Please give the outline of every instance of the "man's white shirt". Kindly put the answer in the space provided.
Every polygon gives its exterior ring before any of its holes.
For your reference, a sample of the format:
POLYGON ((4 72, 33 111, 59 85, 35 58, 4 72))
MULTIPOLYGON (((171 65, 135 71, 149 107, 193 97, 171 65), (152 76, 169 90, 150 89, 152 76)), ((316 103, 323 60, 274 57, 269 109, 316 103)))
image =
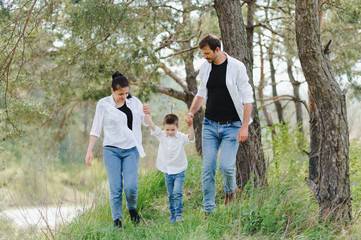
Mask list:
MULTIPOLYGON (((227 88, 235 107, 241 121, 243 121, 243 111, 245 103, 254 103, 253 95, 253 91, 252 87, 248 81, 249 79, 247 74, 247 70, 244 64, 238 60, 228 55, 228 54, 224 52, 227 56, 228 62, 226 72, 226 84, 227 88)), ((209 79, 210 73, 212 69, 212 63, 204 62, 201 66, 199 74, 200 80, 197 96, 201 97, 207 100, 208 94, 207 83, 209 79)), ((253 123, 252 122, 252 118, 250 118, 249 124, 253 123)))
POLYGON ((167 136, 166 132, 161 130, 159 127, 156 127, 155 131, 151 131, 151 135, 156 137, 160 141, 159 146, 156 165, 159 170, 165 173, 170 174, 177 174, 187 169, 187 158, 184 149, 185 145, 192 143, 196 140, 189 140, 188 135, 182 133, 177 131, 177 133, 173 136, 167 136))

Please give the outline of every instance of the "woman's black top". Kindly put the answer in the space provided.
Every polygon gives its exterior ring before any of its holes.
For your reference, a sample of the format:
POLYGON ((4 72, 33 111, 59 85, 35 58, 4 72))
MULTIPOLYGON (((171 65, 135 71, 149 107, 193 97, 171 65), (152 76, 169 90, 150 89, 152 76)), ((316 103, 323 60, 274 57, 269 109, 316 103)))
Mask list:
POLYGON ((132 122, 133 118, 132 111, 131 112, 130 107, 129 109, 124 101, 124 105, 122 105, 124 106, 117 108, 121 111, 126 114, 127 118, 127 124, 129 129, 132 130, 132 122))

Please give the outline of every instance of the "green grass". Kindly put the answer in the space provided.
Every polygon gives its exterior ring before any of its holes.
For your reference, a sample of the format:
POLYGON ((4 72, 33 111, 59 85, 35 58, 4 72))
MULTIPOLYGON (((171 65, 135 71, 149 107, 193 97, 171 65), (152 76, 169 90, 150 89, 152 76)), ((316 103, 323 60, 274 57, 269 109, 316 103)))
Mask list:
MULTIPOLYGON (((320 222, 318 212, 318 206, 304 179, 308 176, 308 157, 302 150, 307 150, 308 145, 307 141, 300 141, 303 137, 284 126, 278 125, 276 128, 278 135, 272 140, 266 132, 264 148, 268 165, 267 186, 260 188, 255 188, 251 183, 247 184, 234 203, 229 207, 224 207, 224 198, 222 178, 218 170, 216 176, 216 202, 217 206, 214 214, 205 219, 202 206, 202 189, 201 173, 202 159, 198 157, 190 157, 183 190, 184 198, 184 222, 171 225, 169 219, 168 200, 166 194, 166 188, 163 174, 158 171, 150 170, 154 163, 150 159, 142 160, 139 180, 138 199, 138 209, 142 219, 140 226, 134 226, 130 220, 128 212, 123 200, 123 221, 124 229, 120 231, 113 229, 108 195, 106 174, 99 152, 94 160, 94 165, 90 168, 84 165, 82 151, 79 151, 80 161, 76 155, 70 158, 70 163, 58 161, 52 165, 54 170, 47 168, 47 174, 35 175, 25 167, 20 168, 11 161, 9 165, 1 170, 5 179, 11 175, 11 169, 27 170, 27 174, 23 176, 17 176, 3 191, 2 197, 9 195, 4 192, 7 188, 18 191, 24 202, 29 202, 29 194, 38 189, 45 196, 53 194, 56 201, 61 195, 65 199, 72 199, 72 190, 77 197, 73 197, 81 200, 90 209, 76 218, 69 224, 59 227, 53 232, 43 230, 29 237, 32 230, 16 230, 12 223, 0 218, 0 239, 141 239, 361 239, 361 223, 359 219, 361 198, 361 148, 359 143, 353 142, 350 147, 350 179, 353 213, 354 217, 353 222, 345 226, 339 223, 320 222)), ((31 158, 38 162, 47 156, 40 158, 41 150, 38 159, 31 158)), ((29 168, 34 169, 38 165, 33 163, 29 168)), ((28 155, 21 156, 26 159, 28 155)))
POLYGON ((287 175, 282 177, 269 176, 268 186, 261 188, 254 188, 249 183, 238 196, 237 200, 229 207, 224 207, 224 195, 222 191, 222 179, 218 170, 216 180, 217 184, 216 211, 205 219, 202 207, 201 172, 201 158, 195 157, 190 159, 184 186, 184 221, 171 225, 169 221, 168 202, 166 195, 166 188, 163 175, 159 172, 151 171, 140 177, 139 186, 138 208, 142 218, 141 224, 137 226, 133 225, 124 204, 123 209, 123 223, 124 229, 120 231, 113 227, 108 199, 104 196, 99 197, 93 204, 91 209, 57 232, 56 239, 347 239, 358 235, 360 223, 356 222, 347 227, 343 227, 337 223, 320 222, 318 216, 318 206, 302 177, 287 175))

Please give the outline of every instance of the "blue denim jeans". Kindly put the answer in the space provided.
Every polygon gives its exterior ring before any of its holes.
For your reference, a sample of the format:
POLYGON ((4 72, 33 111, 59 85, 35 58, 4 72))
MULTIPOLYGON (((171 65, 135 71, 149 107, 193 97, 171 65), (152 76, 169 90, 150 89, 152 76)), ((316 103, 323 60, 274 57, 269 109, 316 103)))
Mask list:
POLYGON ((223 176, 224 190, 226 194, 230 194, 234 192, 236 188, 235 166, 236 160, 236 156, 239 145, 237 138, 240 129, 242 125, 241 121, 233 122, 229 124, 223 124, 221 125, 204 117, 202 133, 202 144, 203 160, 202 173, 203 195, 203 204, 205 212, 213 212, 216 205, 215 202, 215 175, 217 167, 217 160, 219 149, 220 147, 220 155, 219 168, 223 176))
POLYGON ((167 194, 169 201, 169 209, 172 216, 182 215, 183 206, 182 205, 182 198, 183 196, 182 191, 183 185, 185 178, 185 170, 177 174, 170 174, 164 173, 167 190, 168 194, 167 194))
POLYGON ((138 182, 139 156, 138 150, 134 147, 129 149, 125 149, 109 147, 105 146, 103 150, 103 155, 104 163, 107 173, 109 183, 110 193, 110 204, 112 215, 113 220, 122 219, 122 192, 124 187, 125 196, 128 210, 136 209, 137 198, 138 182), (124 184, 122 183, 124 178, 124 184))

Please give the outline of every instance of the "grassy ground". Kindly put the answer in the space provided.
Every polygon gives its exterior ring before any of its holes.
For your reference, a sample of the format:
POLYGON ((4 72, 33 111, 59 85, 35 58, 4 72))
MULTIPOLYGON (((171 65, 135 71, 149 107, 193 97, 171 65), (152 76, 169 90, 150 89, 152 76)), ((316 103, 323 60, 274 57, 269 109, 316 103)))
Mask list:
POLYGON ((100 196, 93 204, 90 210, 79 217, 69 225, 60 230, 55 237, 59 239, 352 239, 357 239, 361 236, 360 221, 355 220, 355 222, 344 227, 339 223, 320 222, 318 216, 318 206, 304 182, 303 174, 290 174, 290 171, 280 171, 275 175, 270 171, 268 185, 263 188, 256 188, 249 184, 238 196, 237 200, 229 207, 224 206, 224 195, 222 191, 222 179, 218 170, 216 178, 217 184, 216 208, 215 213, 205 218, 202 207, 201 176, 201 158, 195 157, 190 159, 185 182, 184 193, 184 222, 178 222, 172 225, 169 221, 169 214, 167 206, 166 188, 163 175, 155 171, 151 171, 140 178, 138 206, 142 219, 141 224, 136 226, 131 223, 127 210, 123 211, 124 216, 123 223, 124 228, 120 231, 113 228, 109 204, 106 196, 100 196))
MULTIPOLYGON (((264 135, 264 147, 268 169, 267 176, 268 184, 262 188, 257 188, 249 183, 238 196, 237 200, 229 207, 224 207, 224 197, 222 179, 220 172, 216 175, 217 188, 216 200, 217 206, 214 214, 205 218, 202 206, 201 172, 202 158, 194 156, 189 158, 189 164, 184 185, 184 221, 171 225, 169 219, 168 200, 166 196, 166 188, 163 175, 154 169, 154 162, 149 159, 142 159, 141 175, 139 179, 138 202, 138 209, 142 219, 140 225, 134 226, 131 222, 124 201, 123 210, 123 230, 119 231, 113 228, 110 209, 105 170, 99 152, 92 168, 87 168, 83 162, 83 151, 62 151, 69 155, 60 156, 72 163, 63 164, 60 160, 55 166, 54 175, 50 173, 49 166, 39 174, 32 174, 28 166, 39 166, 42 161, 40 150, 38 159, 30 158, 38 163, 21 168, 29 172, 25 177, 14 178, 13 185, 9 185, 8 189, 19 188, 19 195, 26 203, 31 199, 30 190, 34 195, 36 201, 40 201, 34 191, 38 188, 45 200, 64 201, 70 198, 84 199, 84 206, 88 206, 89 210, 76 218, 69 224, 52 231, 37 232, 33 229, 21 230, 14 234, 15 228, 10 222, 0 219, 0 233, 5 231, 4 239, 361 239, 361 222, 359 218, 361 198, 361 148, 359 143, 353 142, 350 147, 350 178, 354 220, 344 227, 340 222, 332 223, 319 221, 318 214, 318 206, 304 180, 308 175, 308 156, 301 151, 307 148, 308 143, 301 138, 298 134, 291 131, 286 127, 277 128, 278 134, 271 142, 269 132, 264 135), (78 152, 79 157, 75 156, 74 152, 78 152)), ((8 192, 0 192, 0 197, 9 195, 8 192)), ((147 152, 155 148, 151 144, 147 152)), ((9 170, 11 168, 5 168, 3 173, 9 170)), ((6 202, 4 198, 0 203, 6 202)))

